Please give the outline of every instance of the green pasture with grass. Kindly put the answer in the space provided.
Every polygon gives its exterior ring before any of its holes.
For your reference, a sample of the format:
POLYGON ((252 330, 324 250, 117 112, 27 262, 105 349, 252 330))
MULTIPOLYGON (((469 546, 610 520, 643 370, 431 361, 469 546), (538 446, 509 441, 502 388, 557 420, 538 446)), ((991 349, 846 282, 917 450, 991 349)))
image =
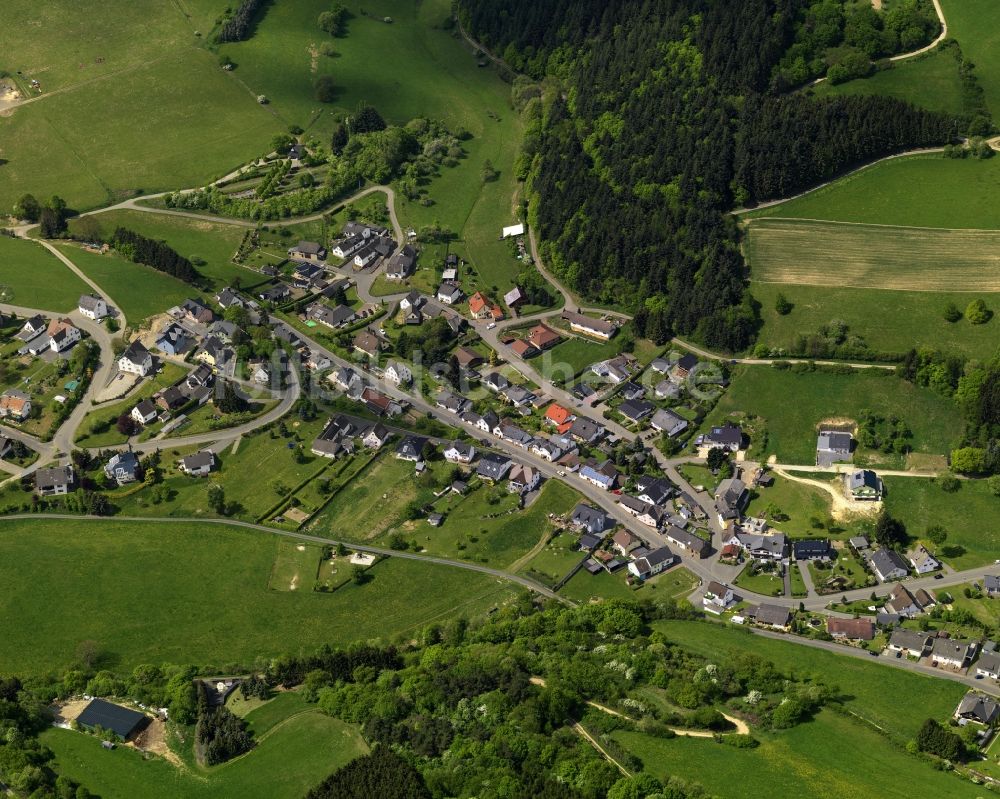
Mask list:
MULTIPOLYGON (((786 533, 795 536, 814 534, 825 534, 823 530, 812 527, 812 520, 817 519, 824 523, 830 518, 832 499, 828 493, 814 486, 773 475, 774 481, 770 487, 755 487, 752 491, 752 499, 746 511, 747 515, 757 517, 765 515, 765 511, 770 505, 779 510, 787 519, 774 520, 774 524, 786 533)), ((825 475, 825 479, 831 479, 833 475, 825 475)))
POLYGON ((993 522, 1000 500, 990 492, 984 480, 962 480, 958 491, 951 493, 944 491, 937 481, 891 476, 883 478, 886 486, 885 508, 895 517, 904 522, 911 538, 923 538, 930 549, 956 570, 966 569, 991 563, 1000 555, 1000 531, 993 522), (933 525, 942 525, 947 532, 947 539, 942 546, 936 547, 925 538, 927 528, 933 525))
POLYGON ((975 64, 975 74, 984 91, 987 106, 995 117, 1000 109, 1000 27, 996 23, 996 7, 988 0, 940 0, 945 17, 948 22, 949 34, 959 41, 966 58, 975 64))
POLYGON ((792 218, 917 227, 990 230, 1000 229, 1000 207, 995 201, 1000 185, 1000 158, 995 157, 984 161, 972 159, 949 159, 940 154, 923 154, 880 161, 797 198, 742 215, 742 219, 773 218, 792 218))
POLYGON ((922 56, 894 63, 889 68, 878 71, 869 77, 856 79, 835 85, 826 81, 809 88, 817 97, 826 97, 852 95, 879 95, 891 97, 929 110, 957 116, 966 113, 962 85, 955 56, 949 49, 938 48, 922 56))
POLYGON ((812 334, 833 320, 843 320, 848 326, 850 335, 857 335, 875 352, 903 353, 912 347, 931 347, 949 353, 982 359, 992 358, 1000 348, 1000 323, 995 317, 984 324, 973 324, 963 318, 951 323, 944 318, 944 310, 950 302, 962 311, 976 297, 982 298, 995 314, 1000 314, 1000 295, 993 293, 974 294, 951 292, 901 291, 753 282, 750 291, 761 304, 761 316, 764 323, 758 341, 777 354, 793 347, 798 336, 812 334), (775 310, 779 293, 792 304, 792 310, 784 316, 775 310))
POLYGON ((0 235, 0 302, 54 312, 67 312, 76 308, 80 295, 91 290, 89 286, 81 280, 66 266, 39 244, 0 235))
POLYGON ((734 626, 700 621, 660 621, 653 625, 670 640, 714 662, 723 662, 728 655, 744 652, 752 653, 772 662, 781 672, 821 682, 836 689, 846 709, 864 721, 886 729, 890 738, 899 743, 904 743, 914 736, 925 718, 944 720, 950 715, 967 689, 959 683, 897 669, 849 655, 842 655, 794 643, 764 637, 734 626), (920 702, 900 702, 899 697, 920 697, 920 702))
POLYGON ((623 730, 613 733, 613 739, 643 762, 645 769, 660 779, 676 776, 702 785, 713 794, 725 799, 768 799, 775 796, 835 796, 841 799, 864 799, 876 794, 887 799, 908 799, 916 795, 932 795, 946 799, 964 799, 976 795, 975 789, 956 775, 936 770, 928 763, 920 762, 861 723, 828 710, 822 710, 813 719, 788 730, 777 733, 755 733, 761 745, 752 749, 739 749, 718 744, 711 739, 682 737, 663 739, 642 733, 623 730), (884 774, 893 774, 893 779, 882 780, 884 774))
MULTIPOLYGON (((909 442, 916 454, 943 455, 949 452, 961 435, 962 423, 953 401, 879 370, 855 370, 846 375, 820 371, 801 373, 764 366, 743 366, 735 369, 730 387, 706 419, 704 429, 723 422, 734 414, 753 414, 764 419, 768 437, 764 455, 775 454, 780 463, 799 464, 814 464, 817 431, 821 422, 832 419, 857 419, 863 409, 888 417, 894 415, 907 423, 913 435, 909 442)), ((873 463, 899 464, 899 456, 861 449, 855 455, 856 464, 864 458, 873 463)))
POLYGON ((214 796, 225 799, 258 795, 282 799, 298 799, 333 771, 366 752, 367 748, 357 728, 321 713, 314 705, 306 705, 296 693, 281 694, 248 713, 246 718, 256 737, 257 745, 247 755, 216 767, 199 767, 189 755, 182 767, 159 757, 146 758, 134 749, 122 747, 109 751, 102 749, 98 738, 75 731, 54 728, 42 734, 41 740, 55 753, 55 765, 59 772, 85 784, 102 799, 129 799, 140 796, 150 799, 201 799, 214 796))
POLYGON ((274 537, 262 532, 188 522, 63 521, 36 519, 0 521, 0 581, 22 587, 0 598, 0 612, 6 620, 0 672, 30 675, 71 665, 80 641, 94 640, 114 668, 125 672, 139 663, 192 663, 223 668, 322 644, 341 645, 362 639, 390 640, 428 624, 462 614, 474 616, 518 593, 497 579, 455 568, 393 559, 380 562, 367 571, 372 580, 360 586, 352 582, 330 594, 308 591, 276 591, 268 588, 276 554, 274 537))

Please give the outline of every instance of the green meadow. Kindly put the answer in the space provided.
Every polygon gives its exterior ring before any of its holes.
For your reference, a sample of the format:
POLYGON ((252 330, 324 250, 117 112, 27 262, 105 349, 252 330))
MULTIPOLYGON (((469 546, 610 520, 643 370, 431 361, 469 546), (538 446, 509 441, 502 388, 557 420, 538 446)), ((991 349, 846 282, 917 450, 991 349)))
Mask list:
MULTIPOLYGON (((927 389, 918 387, 881 370, 855 370, 847 375, 820 371, 803 373, 763 366, 744 366, 734 371, 732 384, 706 419, 704 428, 717 424, 734 415, 752 414, 762 419, 767 431, 767 443, 761 456, 776 455, 779 463, 810 464, 815 462, 816 434, 820 423, 826 420, 848 418, 856 421, 862 410, 869 410, 887 417, 894 415, 906 422, 914 434, 910 442, 915 453, 941 456, 950 451, 960 437, 962 424, 953 402, 927 389)), ((875 463, 886 462, 897 465, 898 457, 859 449, 854 461, 864 457, 875 463)), ((762 442, 756 441, 751 444, 758 447, 762 442)))
POLYGON ((713 739, 679 737, 666 740, 638 732, 620 731, 613 734, 613 739, 643 762, 644 769, 662 780, 672 775, 700 784, 720 799, 769 799, 775 796, 806 796, 863 799, 876 795, 888 799, 909 799, 914 796, 933 796, 945 799, 965 799, 977 795, 975 788, 957 776, 933 769, 931 764, 918 761, 876 732, 849 718, 825 709, 811 720, 781 733, 759 734, 760 746, 753 749, 738 749, 717 744, 713 739))
POLYGON ((90 291, 90 287, 81 280, 66 266, 39 244, 0 235, 0 290, 3 302, 26 307, 66 312, 76 308, 80 295, 90 291))
POLYGON ((878 162, 798 198, 741 215, 745 219, 777 217, 919 227, 993 230, 1000 229, 1000 208, 995 200, 1000 187, 1000 157, 981 161, 973 159, 949 159, 940 154, 924 154, 890 159, 878 162))
POLYGON ((93 639, 116 670, 126 671, 144 662, 194 663, 224 668, 287 652, 366 639, 391 640, 432 622, 462 614, 473 616, 518 594, 513 588, 490 577, 458 569, 395 559, 380 562, 369 570, 371 580, 363 585, 349 584, 332 593, 269 590, 268 583, 278 551, 278 540, 265 533, 191 522, 136 523, 110 520, 74 522, 37 519, 0 521, 0 581, 13 588, 0 598, 0 614, 5 620, 0 672, 31 675, 70 665, 79 642, 93 639))
POLYGON ((183 765, 176 765, 163 758, 145 757, 134 749, 119 747, 109 752, 101 748, 99 739, 79 732, 54 728, 42 734, 41 741, 55 753, 55 766, 59 772, 84 783, 102 799, 130 799, 141 796, 150 799, 192 799, 266 796, 275 799, 298 799, 333 771, 368 750, 356 728, 324 714, 312 705, 307 705, 298 693, 283 693, 250 711, 245 717, 256 738, 257 746, 244 756, 215 767, 204 767, 195 763, 189 752, 184 752, 183 765))

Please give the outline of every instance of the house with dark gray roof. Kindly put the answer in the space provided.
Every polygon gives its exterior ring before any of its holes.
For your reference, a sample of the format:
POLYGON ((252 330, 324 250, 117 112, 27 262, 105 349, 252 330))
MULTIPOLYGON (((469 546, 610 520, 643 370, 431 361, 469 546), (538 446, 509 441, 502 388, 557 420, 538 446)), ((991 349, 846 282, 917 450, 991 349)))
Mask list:
POLYGON ((182 471, 190 476, 204 476, 210 473, 215 467, 216 462, 214 454, 211 451, 203 450, 184 457, 180 461, 179 467, 182 471))
POLYGON ((127 740, 149 724, 150 720, 145 714, 95 697, 84 709, 76 720, 78 725, 84 729, 93 731, 98 728, 108 731, 121 738, 127 740))
POLYGON ((835 463, 850 460, 853 443, 853 438, 850 433, 831 430, 821 430, 818 436, 816 448, 816 465, 824 467, 829 466, 835 463))
POLYGON ((726 425, 711 428, 710 432, 705 436, 704 443, 709 446, 714 447, 720 447, 735 453, 743 447, 744 436, 740 427, 732 423, 724 424, 726 425))
POLYGON ((140 466, 138 457, 132 451, 118 452, 111 457, 104 467, 104 472, 107 477, 120 485, 136 481, 139 475, 140 466))
POLYGON ((983 582, 983 590, 988 596, 993 597, 1000 596, 1000 575, 984 575, 983 582))
POLYGON ((512 463, 511 459, 505 456, 494 453, 486 453, 480 459, 477 466, 477 475, 481 478, 490 482, 494 483, 503 479, 512 467, 512 463))
POLYGON ((909 566, 899 554, 893 550, 883 547, 873 553, 869 562, 873 571, 880 582, 884 582, 901 579, 909 575, 909 566))
POLYGON ((426 447, 428 440, 423 437, 412 435, 407 435, 401 441, 397 447, 395 453, 396 458, 404 460, 417 462, 422 460, 424 451, 426 447))
POLYGON ((669 524, 664 531, 664 535, 668 541, 691 554, 699 558, 705 557, 708 553, 710 548, 708 542, 702 538, 692 533, 669 524))
POLYGON ((603 510, 584 503, 579 503, 574 509, 571 516, 571 524, 578 529, 583 530, 593 535, 601 534, 614 525, 612 521, 603 510))
POLYGON ((975 672, 977 676, 982 677, 990 678, 995 680, 1000 678, 1000 653, 994 652, 986 652, 981 655, 975 664, 975 672))
POLYGON ((35 473, 35 486, 38 493, 44 496, 60 495, 68 493, 74 486, 74 471, 71 465, 37 469, 35 473))
POLYGON ((972 722, 987 726, 992 725, 1000 716, 1000 703, 994 698, 970 690, 961 700, 955 712, 954 716, 960 725, 972 722))
POLYGON ((688 428, 688 421, 675 412, 669 409, 659 409, 654 414, 650 422, 651 426, 656 430, 665 434, 670 437, 675 437, 688 428))
POLYGON ((641 421, 654 412, 654 405, 648 401, 640 399, 634 400, 626 400, 619 405, 617 409, 620 414, 633 423, 641 421))
POLYGON ((828 560, 834 557, 835 553, 828 539, 811 539, 805 540, 794 541, 792 545, 794 557, 797 561, 816 560, 828 560))
POLYGON ((776 629, 787 629, 791 620, 791 609, 785 606, 762 603, 758 605, 747 609, 746 614, 751 619, 757 624, 770 627, 776 629))
POLYGON ((888 647, 891 651, 904 652, 913 657, 921 658, 930 646, 930 637, 926 632, 904 629, 896 629, 892 633, 889 640, 888 647))
POLYGON ((945 638, 934 638, 931 647, 931 660, 935 665, 963 669, 968 665, 976 651, 977 646, 975 642, 957 639, 945 638))
POLYGON ((632 561, 628 566, 628 571, 635 577, 641 580, 645 580, 660 573, 675 562, 676 556, 666 547, 660 547, 632 561))
POLYGON ((674 486, 666 480, 656 476, 644 475, 637 479, 637 495, 639 499, 654 505, 660 506, 664 505, 675 492, 674 486))
POLYGON ((728 521, 740 518, 749 501, 749 492, 741 479, 734 477, 721 482, 717 488, 715 506, 722 524, 728 521))
POLYGON ((883 482, 874 471, 866 469, 859 469, 851 473, 847 478, 848 489, 853 499, 871 501, 880 499, 883 494, 883 482))

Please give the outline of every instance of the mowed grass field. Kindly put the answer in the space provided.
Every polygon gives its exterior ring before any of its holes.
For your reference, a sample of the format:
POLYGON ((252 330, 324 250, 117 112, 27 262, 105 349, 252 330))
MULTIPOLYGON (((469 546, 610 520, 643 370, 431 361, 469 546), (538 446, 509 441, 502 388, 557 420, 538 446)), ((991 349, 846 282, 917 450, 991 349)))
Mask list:
POLYGON ((70 665, 80 641, 95 640, 116 670, 127 671, 140 662, 193 663, 225 669, 282 653, 367 639, 388 640, 460 614, 474 616, 517 595, 517 589, 486 576, 458 569, 395 559, 385 560, 370 569, 371 581, 361 586, 351 583, 330 594, 268 590, 276 552, 275 539, 265 533, 187 522, 73 522, 38 519, 0 523, 0 582, 9 587, 0 598, 0 616, 5 620, 0 672, 31 675, 70 665))
MULTIPOLYGON (((906 422, 913 434, 910 443, 915 453, 943 455, 950 451, 961 435, 962 423, 952 401, 927 389, 915 386, 887 373, 873 370, 856 370, 849 374, 835 374, 820 371, 802 374, 761 366, 744 366, 734 371, 731 385, 705 420, 703 429, 722 422, 733 415, 750 413, 764 419, 769 439, 764 452, 755 451, 756 456, 776 455, 779 462, 794 464, 811 464, 815 462, 815 448, 818 425, 825 420, 840 418, 858 419, 860 412, 866 409, 886 417, 894 415, 906 422)), ((864 455, 875 462, 887 461, 895 464, 894 456, 859 449, 855 460, 864 455)), ((752 446, 760 446, 760 442, 751 441, 752 446)))
POLYGON ((794 218, 919 227, 1000 230, 1000 205, 996 201, 1000 187, 1000 157, 983 161, 949 159, 940 154, 922 154, 881 161, 798 198, 741 215, 745 220, 771 217, 794 218))
POLYGON ((713 795, 726 799, 769 799, 775 796, 806 796, 863 799, 875 795, 889 799, 909 799, 914 796, 933 796, 945 799, 967 799, 977 795, 976 789, 960 777, 936 770, 928 763, 920 762, 870 729, 849 718, 824 709, 813 719, 788 731, 756 735, 762 744, 754 749, 737 749, 717 744, 711 739, 679 737, 667 740, 642 733, 623 730, 613 733, 614 740, 642 761, 646 771, 663 780, 675 776, 701 784, 713 795), (893 774, 892 779, 882 779, 885 774, 893 774))
POLYGON ((80 295, 90 291, 90 287, 80 279, 53 255, 38 244, 5 236, 0 236, 0 290, 2 294, 2 302, 26 307, 65 312, 76 308, 80 295))
POLYGON ((134 749, 121 747, 109 752, 102 749, 98 739, 79 732, 54 728, 43 733, 42 740, 54 753, 57 770, 84 784, 104 799, 131 799, 142 796, 151 799, 225 799, 252 796, 266 796, 275 799, 297 799, 339 767, 366 752, 367 748, 356 727, 325 715, 314 706, 306 705, 298 694, 285 693, 248 712, 246 719, 256 735, 257 746, 246 755, 221 766, 205 768, 186 760, 183 768, 157 757, 146 759, 134 749))
POLYGON ((1000 231, 945 230, 926 228, 908 228, 788 219, 768 219, 751 222, 746 243, 746 250, 754 282, 765 283, 936 292, 959 292, 984 293, 1000 291, 1000 231))
POLYGON ((1000 110, 1000 22, 998 18, 996 5, 990 0, 941 0, 942 9, 948 22, 949 34, 958 40, 967 59, 976 64, 975 73, 985 93, 987 105, 995 116, 1000 110))

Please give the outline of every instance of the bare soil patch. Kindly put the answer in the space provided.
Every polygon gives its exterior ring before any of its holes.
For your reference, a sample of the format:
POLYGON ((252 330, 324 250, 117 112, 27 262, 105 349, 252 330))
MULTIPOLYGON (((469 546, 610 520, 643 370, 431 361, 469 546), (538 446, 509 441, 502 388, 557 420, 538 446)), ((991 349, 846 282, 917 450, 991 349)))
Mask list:
POLYGON ((855 518, 877 515, 882 506, 882 502, 858 502, 848 497, 843 486, 843 476, 838 474, 829 481, 825 481, 802 477, 793 472, 775 468, 775 473, 788 480, 816 487, 828 493, 832 499, 831 516, 837 521, 844 521, 855 518))
POLYGON ((54 706, 55 722, 58 724, 68 724, 77 719, 90 702, 90 700, 80 699, 67 701, 54 706))

